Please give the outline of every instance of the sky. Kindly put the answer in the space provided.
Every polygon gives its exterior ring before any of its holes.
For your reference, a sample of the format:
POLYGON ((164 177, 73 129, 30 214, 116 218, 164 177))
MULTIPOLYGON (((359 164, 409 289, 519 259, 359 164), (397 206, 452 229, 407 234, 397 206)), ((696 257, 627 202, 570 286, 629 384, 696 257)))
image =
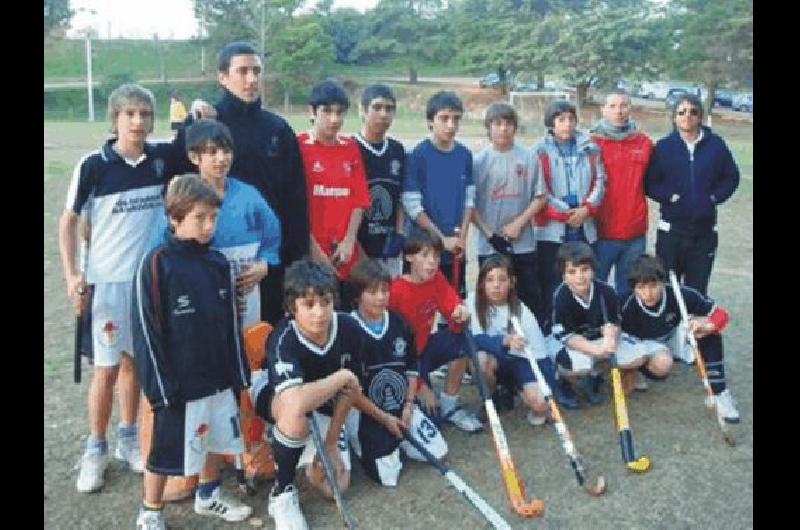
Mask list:
MULTIPOLYGON (((71 22, 71 27, 66 34, 70 37, 76 36, 88 27, 93 27, 101 38, 118 37, 133 38, 152 38, 155 32, 162 39, 187 39, 198 34, 198 25, 193 12, 194 0, 137 0, 133 1, 107 0, 70 0, 70 7, 77 12, 71 22)), ((374 6, 378 0, 334 0, 333 7, 353 7, 362 11, 374 6)))

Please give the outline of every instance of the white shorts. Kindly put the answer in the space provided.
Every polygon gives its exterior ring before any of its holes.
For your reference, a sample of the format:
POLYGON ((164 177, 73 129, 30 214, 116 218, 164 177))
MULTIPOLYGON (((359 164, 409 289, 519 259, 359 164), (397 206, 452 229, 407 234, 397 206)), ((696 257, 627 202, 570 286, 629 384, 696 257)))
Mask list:
POLYGON ((640 342, 647 348, 655 352, 668 349, 674 358, 689 364, 694 363, 694 357, 693 350, 688 340, 687 327, 680 323, 668 336, 657 339, 647 339, 640 342))
POLYGON ((650 340, 640 340, 626 333, 621 333, 617 350, 615 353, 617 365, 628 365, 641 358, 651 359, 657 353, 665 351, 667 349, 665 345, 656 341, 650 340))
MULTIPOLYGON (((346 423, 342 427, 338 437, 337 446, 339 450, 339 456, 347 472, 351 470, 351 464, 349 450, 347 444, 346 423)), ((311 433, 298 463, 298 467, 302 467, 312 463, 317 451, 311 433)), ((331 417, 314 411, 313 414, 319 427, 322 439, 325 439, 331 421, 331 417)))
POLYGON ((188 402, 182 407, 165 407, 155 412, 152 444, 148 461, 148 469, 161 474, 189 476, 199 474, 205 464, 207 453, 214 453, 236 455, 244 451, 238 408, 232 389, 226 389, 209 396, 188 402))
MULTIPOLYGON (((404 440, 399 442, 399 446, 384 456, 372 458, 368 461, 363 457, 362 442, 359 433, 361 414, 358 410, 352 408, 346 420, 348 441, 356 455, 362 463, 366 473, 385 486, 396 486, 402 466, 400 454, 400 449, 410 458, 420 461, 427 461, 410 443, 404 440)), ((448 447, 440 431, 430 419, 420 410, 418 406, 414 405, 412 412, 410 431, 438 460, 447 455, 448 447)), ((385 440, 388 444, 392 444, 396 438, 384 428, 385 440)), ((372 438, 378 433, 373 433, 372 438)))
POLYGON ((133 356, 130 315, 132 282, 108 282, 95 284, 91 311, 94 366, 115 366, 119 364, 122 351, 126 352, 129 356, 133 356))

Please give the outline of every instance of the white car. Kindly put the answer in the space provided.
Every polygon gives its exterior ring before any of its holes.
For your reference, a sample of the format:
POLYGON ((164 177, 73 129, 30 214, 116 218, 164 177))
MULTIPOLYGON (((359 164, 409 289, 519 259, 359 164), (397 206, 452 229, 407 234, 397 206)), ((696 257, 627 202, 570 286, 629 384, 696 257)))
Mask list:
POLYGON ((738 111, 753 112, 753 93, 739 93, 733 96, 732 103, 732 109, 738 111))

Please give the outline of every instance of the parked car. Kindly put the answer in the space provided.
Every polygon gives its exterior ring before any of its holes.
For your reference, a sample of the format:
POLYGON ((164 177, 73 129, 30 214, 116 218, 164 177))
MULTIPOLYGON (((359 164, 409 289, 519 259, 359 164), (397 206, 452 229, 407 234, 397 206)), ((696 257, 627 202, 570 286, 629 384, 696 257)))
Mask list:
POLYGON ((534 82, 519 82, 512 85, 512 90, 516 92, 534 92, 538 90, 538 85, 534 82))
POLYGON ((638 90, 635 94, 636 96, 649 99, 664 99, 670 87, 666 82, 658 81, 656 82, 644 82, 640 85, 638 90))
POLYGON ((501 82, 498 73, 491 73, 479 79, 479 85, 481 88, 494 87, 499 86, 501 82))
POLYGON ((725 107, 732 107, 732 102, 734 94, 731 90, 723 89, 716 89, 714 96, 714 106, 725 107))
POLYGON ((675 104, 680 96, 681 96, 690 92, 684 88, 672 88, 668 90, 665 99, 665 107, 670 110, 675 104))
POLYGON ((753 93, 740 93, 733 96, 731 106, 733 110, 749 112, 753 112, 753 93))

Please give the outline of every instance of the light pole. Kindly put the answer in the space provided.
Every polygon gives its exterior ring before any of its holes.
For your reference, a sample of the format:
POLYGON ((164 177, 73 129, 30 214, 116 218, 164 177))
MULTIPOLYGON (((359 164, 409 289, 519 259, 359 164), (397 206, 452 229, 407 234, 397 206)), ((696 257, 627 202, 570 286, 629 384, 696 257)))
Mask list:
POLYGON ((88 112, 88 121, 93 122, 95 118, 94 112, 93 95, 92 68, 91 31, 87 29, 85 36, 86 59, 87 69, 87 90, 88 112))

